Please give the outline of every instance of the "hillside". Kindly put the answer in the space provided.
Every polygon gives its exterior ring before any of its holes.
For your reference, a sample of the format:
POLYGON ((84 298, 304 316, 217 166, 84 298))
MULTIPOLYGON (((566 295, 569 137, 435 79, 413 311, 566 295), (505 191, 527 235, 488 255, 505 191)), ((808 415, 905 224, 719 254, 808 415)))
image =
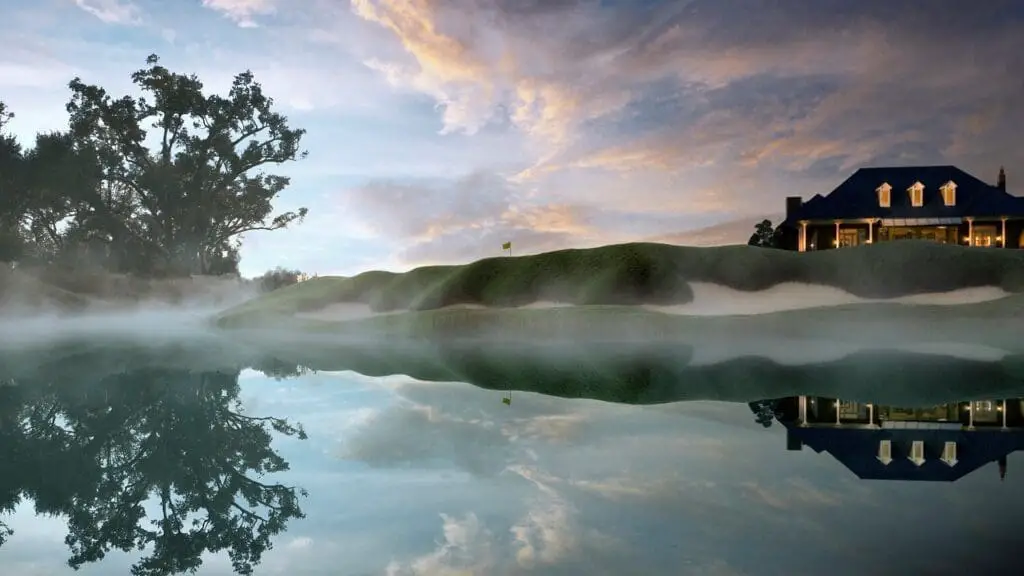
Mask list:
POLYGON ((925 242, 905 241, 834 250, 801 253, 744 246, 688 247, 648 243, 621 244, 589 249, 559 251, 529 256, 489 258, 464 265, 423 267, 405 273, 369 272, 348 278, 318 278, 264 295, 223 313, 216 321, 222 327, 273 325, 298 313, 314 312, 341 303, 363 304, 374 312, 433 311, 458 307, 514 308, 540 302, 551 302, 579 306, 677 305, 689 303, 693 299, 692 282, 710 283, 748 292, 762 291, 787 282, 833 287, 864 298, 891 298, 914 294, 943 292, 972 287, 995 286, 1012 293, 1024 293, 1024 251, 971 248, 925 242))

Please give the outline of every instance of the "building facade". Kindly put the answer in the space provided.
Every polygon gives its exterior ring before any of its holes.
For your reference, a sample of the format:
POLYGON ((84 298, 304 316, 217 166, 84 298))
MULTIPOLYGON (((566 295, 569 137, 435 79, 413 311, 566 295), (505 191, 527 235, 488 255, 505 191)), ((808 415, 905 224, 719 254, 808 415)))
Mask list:
POLYGON ((827 452, 862 479, 937 481, 954 481, 990 463, 997 462, 1000 476, 1005 477, 1007 455, 1024 448, 1024 399, 974 400, 923 408, 903 408, 822 397, 797 396, 777 400, 776 417, 787 429, 787 450, 801 450, 805 445, 818 452, 827 452))
POLYGON ((915 239, 980 247, 1024 248, 1024 199, 1007 192, 1005 171, 1001 168, 995 185, 989 184, 954 166, 861 168, 826 196, 816 195, 805 202, 800 196, 786 198, 786 218, 780 228, 782 248, 801 251, 820 250, 907 239, 915 239))

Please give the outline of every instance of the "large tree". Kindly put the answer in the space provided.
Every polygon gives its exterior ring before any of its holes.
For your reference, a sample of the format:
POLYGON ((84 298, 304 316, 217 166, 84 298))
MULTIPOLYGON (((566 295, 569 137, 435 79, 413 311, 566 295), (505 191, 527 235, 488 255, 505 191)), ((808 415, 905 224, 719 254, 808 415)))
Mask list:
POLYGON ((20 224, 25 197, 23 188, 24 174, 24 152, 19 142, 5 130, 6 125, 13 116, 4 103, 0 101, 0 262, 14 261, 19 257, 23 246, 20 230, 20 224))
POLYGON ((146 272, 187 273, 209 273, 214 267, 223 268, 225 258, 235 257, 240 235, 250 231, 282 229, 306 216, 306 208, 274 214, 272 202, 289 184, 289 177, 264 173, 265 167, 304 158, 299 145, 305 130, 289 128, 286 117, 274 111, 273 100, 265 95, 249 70, 236 75, 227 96, 204 94, 202 82, 195 76, 172 73, 152 54, 146 61, 148 67, 131 75, 144 96, 112 98, 104 89, 75 78, 69 85, 73 95, 67 106, 72 134, 80 153, 94 155, 99 164, 102 185, 83 188, 79 199, 88 209, 90 219, 107 229, 112 245, 131 248, 143 261, 156 263, 156 268, 146 272))

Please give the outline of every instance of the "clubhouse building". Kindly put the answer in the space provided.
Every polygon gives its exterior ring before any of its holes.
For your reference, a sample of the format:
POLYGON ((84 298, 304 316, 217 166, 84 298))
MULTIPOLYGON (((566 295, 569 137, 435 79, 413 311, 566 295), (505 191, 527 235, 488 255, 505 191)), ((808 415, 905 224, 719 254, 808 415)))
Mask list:
POLYGON ((951 403, 933 407, 908 409, 821 397, 796 396, 778 400, 776 412, 777 418, 786 428, 787 450, 801 450, 805 445, 818 452, 828 452, 861 479, 924 481, 954 481, 990 463, 998 463, 1000 479, 1005 478, 1007 455, 1024 448, 1024 399, 979 400, 951 403))
POLYGON ((1005 171, 1001 168, 995 185, 989 184, 954 166, 866 167, 858 170, 826 196, 816 195, 805 202, 798 196, 786 198, 786 218, 781 227, 782 248, 802 251, 819 250, 906 239, 919 239, 981 247, 1024 248, 1024 198, 1007 193, 1005 171))

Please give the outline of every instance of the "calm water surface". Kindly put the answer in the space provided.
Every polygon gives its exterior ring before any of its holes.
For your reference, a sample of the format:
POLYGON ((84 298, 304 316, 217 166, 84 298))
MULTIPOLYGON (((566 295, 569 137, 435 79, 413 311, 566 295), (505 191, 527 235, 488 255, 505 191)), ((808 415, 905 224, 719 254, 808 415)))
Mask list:
MULTIPOLYGON (((345 355, 334 351, 300 368, 299 353, 237 353, 197 345, 143 350, 75 345, 6 355, 0 365, 0 519, 9 531, 0 547, 0 573, 24 575, 77 573, 89 575, 198 573, 366 575, 370 574, 739 574, 988 573, 1006 569, 1024 516, 1024 458, 1013 452, 1000 463, 998 451, 1012 449, 1022 418, 1019 401, 1001 401, 1013 392, 1020 363, 910 356, 875 359, 898 384, 909 377, 935 380, 902 393, 901 403, 929 410, 901 410, 887 405, 843 402, 842 426, 835 427, 835 382, 813 387, 814 378, 849 372, 842 364, 779 368, 756 362, 684 372, 642 354, 613 367, 575 362, 492 361, 431 352, 414 360, 396 353, 390 366, 352 362, 371 376, 344 369, 345 355), (877 464, 877 433, 893 438, 890 469, 921 480, 861 480, 853 470, 877 464), (699 396, 703 380, 741 382, 730 401, 671 401, 673 397, 699 396), (907 465, 904 421, 922 421, 914 438, 928 438, 923 466, 907 465), (955 467, 940 461, 942 434, 960 442, 955 467), (759 386, 778 386, 784 399, 748 404, 759 386), (976 469, 954 481, 928 481, 957 466, 976 469), (791 390, 770 378, 798 379, 811 388, 791 390), (965 400, 991 399, 974 405, 977 421, 967 422, 965 400), (620 382, 616 402, 603 401, 609 382, 620 382), (447 372, 473 382, 438 381, 447 372), (786 425, 804 434, 802 451, 786 425), (867 422, 874 436, 858 444, 867 422)), ((859 360, 861 378, 875 378, 866 358, 859 360)), ((878 396, 879 382, 864 380, 864 389, 878 396)))

